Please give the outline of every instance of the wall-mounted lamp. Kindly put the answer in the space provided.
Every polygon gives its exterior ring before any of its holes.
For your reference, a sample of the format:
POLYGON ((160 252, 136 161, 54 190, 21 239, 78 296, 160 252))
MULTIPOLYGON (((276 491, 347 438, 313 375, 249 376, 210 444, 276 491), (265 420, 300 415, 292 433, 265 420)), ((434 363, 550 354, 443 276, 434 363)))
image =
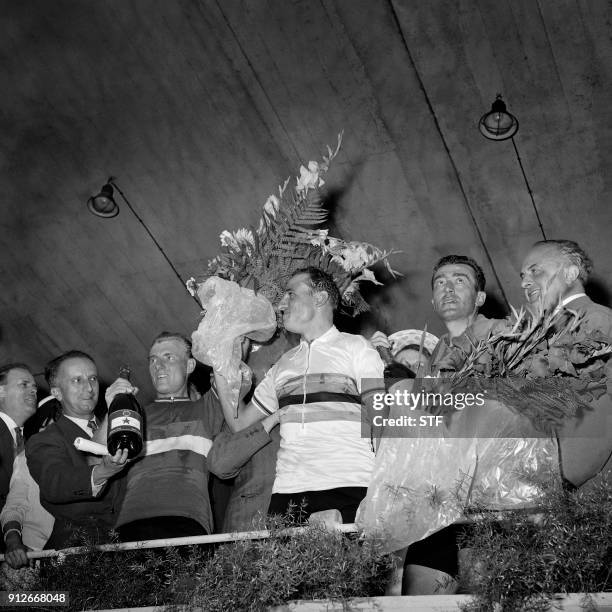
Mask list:
POLYGON ((512 137, 518 131, 519 125, 518 121, 515 116, 511 114, 507 111, 506 104, 503 102, 501 94, 497 94, 496 99, 493 103, 490 111, 481 117, 479 123, 479 131, 487 138, 493 140, 504 140, 512 137))
POLYGON ((117 216, 119 213, 119 207, 113 196, 114 191, 109 178, 109 182, 103 186, 98 194, 90 197, 87 203, 87 207, 94 215, 105 218, 111 218, 117 216))
POLYGON ((134 216, 143 227, 180 282, 184 290, 189 293, 201 309, 201 305, 197 298, 189 292, 182 277, 161 246, 142 219, 135 210, 123 192, 117 185, 115 181, 115 177, 110 176, 98 194, 90 197, 87 202, 88 210, 93 214, 99 217, 110 218, 117 216, 120 210, 118 205, 114 198, 115 189, 134 216))

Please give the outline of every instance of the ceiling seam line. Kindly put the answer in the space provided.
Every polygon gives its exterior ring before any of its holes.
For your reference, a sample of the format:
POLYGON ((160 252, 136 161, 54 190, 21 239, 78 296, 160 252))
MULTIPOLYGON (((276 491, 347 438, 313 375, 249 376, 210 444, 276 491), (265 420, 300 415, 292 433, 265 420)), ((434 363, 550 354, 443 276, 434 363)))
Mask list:
POLYGON ((222 8, 217 0, 215 0, 216 5, 235 41, 242 55, 253 75, 281 128, 294 151, 297 160, 302 161, 302 159, 288 131, 270 98, 260 79, 258 74, 241 44, 239 39, 222 8))
POLYGON ((551 57, 559 87, 563 95, 563 99, 565 102, 566 110, 571 122, 573 119, 568 98, 555 53, 554 47, 548 31, 542 10, 540 0, 536 0, 536 4, 538 15, 543 33, 549 48, 551 57))
POLYGON ((458 169, 450 151, 434 109, 426 90, 425 85, 418 70, 402 28, 394 5, 394 0, 388 0, 392 15, 404 47, 412 67, 416 76, 417 81, 425 99, 428 109, 431 115, 454 173, 470 218, 487 259, 489 263, 507 308, 511 305, 509 302, 490 253, 471 207, 467 194, 462 183, 458 169))

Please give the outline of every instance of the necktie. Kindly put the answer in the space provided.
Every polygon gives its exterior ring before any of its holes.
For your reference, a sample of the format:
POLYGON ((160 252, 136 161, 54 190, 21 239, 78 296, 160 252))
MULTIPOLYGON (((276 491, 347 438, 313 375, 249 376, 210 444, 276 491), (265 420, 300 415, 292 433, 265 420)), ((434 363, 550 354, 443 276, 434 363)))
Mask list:
POLYGON ((92 419, 88 421, 88 428, 89 428, 94 432, 98 429, 98 425, 95 418, 92 418, 92 419))
POLYGON ((15 453, 16 455, 20 453, 20 452, 24 450, 24 439, 21 427, 17 426, 16 428, 15 426, 16 442, 15 453))

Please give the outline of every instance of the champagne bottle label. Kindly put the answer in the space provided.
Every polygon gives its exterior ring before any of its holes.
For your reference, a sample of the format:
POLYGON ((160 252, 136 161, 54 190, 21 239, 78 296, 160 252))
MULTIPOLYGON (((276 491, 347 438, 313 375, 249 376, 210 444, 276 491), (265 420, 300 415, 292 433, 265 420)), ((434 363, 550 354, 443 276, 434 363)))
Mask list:
POLYGON ((120 431, 135 431, 141 434, 142 427, 140 415, 136 411, 124 409, 113 412, 110 422, 110 431, 113 433, 120 431))

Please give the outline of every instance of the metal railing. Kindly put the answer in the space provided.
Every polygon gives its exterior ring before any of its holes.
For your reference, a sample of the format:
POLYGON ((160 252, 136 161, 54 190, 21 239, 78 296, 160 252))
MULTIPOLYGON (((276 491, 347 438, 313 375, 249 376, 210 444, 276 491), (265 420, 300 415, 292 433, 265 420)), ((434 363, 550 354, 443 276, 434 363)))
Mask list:
MULTIPOLYGON (((312 524, 306 526, 285 528, 273 531, 269 530, 259 530, 229 533, 150 540, 73 547, 57 550, 53 549, 38 551, 29 551, 27 555, 28 559, 39 559, 90 553, 94 551, 105 552, 113 552, 193 545, 210 544, 248 540, 264 539, 273 535, 290 536, 304 533, 307 529, 312 528, 312 524)), ((343 533, 355 533, 359 531, 355 524, 327 523, 328 528, 343 533)), ((0 555, 0 562, 4 560, 4 555, 0 555)))

